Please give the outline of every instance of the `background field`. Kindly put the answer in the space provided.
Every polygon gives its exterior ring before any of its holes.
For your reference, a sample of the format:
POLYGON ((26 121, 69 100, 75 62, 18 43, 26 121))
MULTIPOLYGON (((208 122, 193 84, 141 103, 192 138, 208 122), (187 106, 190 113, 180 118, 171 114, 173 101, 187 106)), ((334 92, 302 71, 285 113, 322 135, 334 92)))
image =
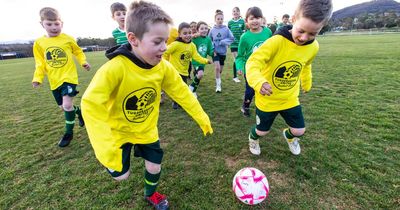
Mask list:
MULTIPOLYGON (((198 91, 200 101, 213 123, 214 135, 204 138, 200 129, 182 110, 173 110, 169 101, 161 107, 159 126, 160 137, 165 153, 159 191, 168 194, 172 209, 398 209, 400 205, 400 148, 399 144, 400 106, 400 61, 399 35, 334 36, 319 37, 320 51, 313 65, 314 86, 311 92, 301 96, 307 131, 301 142, 302 153, 299 157, 292 156, 280 134, 285 125, 279 116, 273 126, 271 134, 261 140, 262 155, 252 156, 247 147, 247 135, 250 127, 255 123, 253 105, 251 119, 241 116, 240 108, 245 83, 236 84, 231 79, 231 67, 232 59, 229 55, 223 75, 223 92, 219 94, 214 93, 214 74, 211 66, 206 67, 206 75, 198 91), (265 173, 271 186, 270 197, 260 205, 252 208, 237 201, 231 190, 232 179, 237 170, 247 166, 256 167, 265 173)), ((33 58, 0 61, 0 202, 0 209, 150 209, 143 200, 143 160, 132 158, 131 175, 128 181, 118 183, 113 181, 96 159, 84 128, 75 127, 75 138, 69 147, 62 149, 55 145, 63 133, 63 115, 54 102, 47 81, 39 90, 32 89, 31 82, 34 66, 33 58)), ((103 52, 86 54, 93 67, 92 71, 79 70, 81 93, 83 93, 97 69, 106 61, 103 52)), ((79 104, 81 94, 74 101, 79 104)))

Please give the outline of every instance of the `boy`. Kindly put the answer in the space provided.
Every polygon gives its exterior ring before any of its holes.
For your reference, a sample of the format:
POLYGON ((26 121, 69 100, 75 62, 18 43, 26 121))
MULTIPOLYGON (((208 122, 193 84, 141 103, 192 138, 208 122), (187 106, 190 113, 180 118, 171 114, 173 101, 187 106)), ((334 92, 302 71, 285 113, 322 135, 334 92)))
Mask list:
POLYGON ((97 158, 115 180, 123 180, 129 178, 130 157, 131 149, 134 148, 134 157, 141 157, 145 160, 144 189, 145 200, 157 209, 168 209, 168 202, 166 196, 155 191, 160 177, 163 152, 160 146, 157 127, 160 103, 160 93, 162 89, 173 99, 181 104, 184 109, 193 117, 200 126, 205 135, 213 132, 209 118, 189 89, 180 77, 176 69, 168 62, 162 59, 169 33, 169 24, 173 21, 159 6, 143 1, 132 3, 127 14, 126 25, 128 44, 117 46, 109 50, 106 55, 110 60, 99 69, 87 89, 82 99, 82 111, 86 124, 88 134, 97 158))
POLYGON ((282 27, 288 25, 290 25, 289 21, 289 17, 290 18, 288 14, 284 14, 282 17, 282 23, 281 21, 278 25, 277 23, 277 27, 276 31, 277 30, 282 27))
POLYGON ((298 97, 299 95, 300 83, 304 92, 310 91, 312 84, 311 64, 317 53, 319 48, 318 42, 315 39, 318 33, 331 17, 332 11, 332 4, 331 0, 301 0, 295 12, 293 19, 294 25, 282 27, 256 51, 249 58, 246 65, 248 83, 254 89, 255 93, 256 115, 257 123, 251 130, 249 134, 249 142, 250 152, 256 155, 260 155, 259 137, 264 136, 268 133, 275 118, 279 113, 282 116, 289 127, 283 130, 283 136, 287 143, 292 154, 299 155, 301 151, 299 143, 299 138, 305 133, 305 124, 301 108, 298 97))
MULTIPOLYGON (((204 58, 208 57, 206 55, 213 56, 213 47, 211 39, 207 36, 208 30, 208 26, 205 22, 201 21, 199 21, 197 25, 198 36, 197 37, 193 39, 193 42, 196 46, 198 53, 204 58)), ((200 81, 203 77, 205 68, 204 69, 205 65, 197 62, 193 60, 194 72, 194 77, 192 82, 189 87, 193 93, 197 98, 197 94, 196 92, 199 85, 200 81)))
POLYGON ((240 15, 240 11, 239 7, 234 7, 232 11, 232 15, 233 17, 228 23, 228 27, 231 31, 234 37, 234 40, 230 46, 231 51, 234 59, 233 66, 233 81, 237 83, 241 81, 240 80, 237 76, 237 67, 235 62, 238 52, 238 47, 241 36, 245 31, 246 27, 245 25, 245 21, 242 19, 240 15))
POLYGON ((62 31, 63 23, 57 10, 49 7, 45 7, 40 10, 41 25, 46 31, 48 35, 37 39, 34 43, 33 50, 35 62, 35 70, 32 82, 33 87, 36 88, 41 85, 46 74, 48 75, 48 80, 54 97, 58 105, 64 112, 65 118, 66 130, 63 136, 58 143, 59 148, 68 146, 73 138, 73 129, 75 122, 75 115, 77 115, 79 120, 79 126, 83 127, 84 123, 79 106, 73 106, 73 97, 78 94, 77 88, 78 80, 77 70, 74 62, 73 55, 74 55, 81 66, 87 70, 90 70, 90 64, 86 62, 86 58, 82 50, 77 44, 74 38, 61 32, 62 31))
POLYGON ((112 14, 112 18, 118 23, 118 27, 114 30, 113 29, 112 34, 117 45, 121 45, 126 43, 128 42, 127 39, 125 29, 125 22, 126 8, 124 4, 118 2, 111 4, 110 9, 112 14))
MULTIPOLYGON (((167 49, 164 54, 164 58, 169 61, 170 61, 173 66, 177 69, 182 79, 186 84, 189 74, 187 70, 191 64, 192 57, 196 61, 202 64, 207 64, 207 63, 211 64, 211 61, 207 60, 207 59, 200 56, 197 51, 195 44, 191 42, 191 33, 190 24, 184 22, 179 25, 178 30, 179 36, 177 40, 169 45, 167 49)), ((173 109, 177 109, 179 105, 175 102, 172 103, 173 109)))
POLYGON ((242 36, 239 42, 238 55, 235 61, 238 71, 239 75, 243 74, 245 81, 245 89, 244 98, 241 110, 244 116, 250 117, 250 105, 252 100, 254 96, 254 91, 248 84, 246 77, 246 69, 244 68, 247 60, 253 52, 255 52, 266 40, 272 36, 272 33, 270 29, 266 27, 263 27, 262 23, 263 19, 263 15, 261 9, 257 7, 252 7, 247 10, 246 15, 246 22, 249 28, 242 36))

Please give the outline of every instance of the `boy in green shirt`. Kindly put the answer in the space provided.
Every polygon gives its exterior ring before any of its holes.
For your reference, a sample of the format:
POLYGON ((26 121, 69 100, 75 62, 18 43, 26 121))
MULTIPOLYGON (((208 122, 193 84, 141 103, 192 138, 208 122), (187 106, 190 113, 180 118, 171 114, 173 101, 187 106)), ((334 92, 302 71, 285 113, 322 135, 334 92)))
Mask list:
POLYGON ((121 45, 126 43, 128 42, 127 39, 125 29, 125 22, 126 8, 124 4, 118 2, 114 2, 110 7, 111 12, 112 14, 112 18, 118 23, 118 27, 114 30, 113 29, 112 34, 117 45, 121 45))
MULTIPOLYGON (((230 48, 235 61, 238 51, 238 46, 241 36, 245 31, 246 30, 245 21, 241 18, 240 14, 240 10, 238 7, 234 7, 232 11, 233 18, 228 22, 228 27, 231 31, 234 37, 234 41, 231 43, 230 48)), ((240 80, 237 76, 237 69, 236 62, 233 62, 233 81, 238 83, 240 80)))

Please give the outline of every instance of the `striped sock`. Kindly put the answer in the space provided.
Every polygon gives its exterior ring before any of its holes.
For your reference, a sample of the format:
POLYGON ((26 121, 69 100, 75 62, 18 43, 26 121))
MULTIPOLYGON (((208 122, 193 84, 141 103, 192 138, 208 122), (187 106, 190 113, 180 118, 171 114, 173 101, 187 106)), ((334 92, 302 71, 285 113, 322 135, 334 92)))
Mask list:
POLYGON ((145 170, 145 196, 151 196, 156 190, 158 183, 158 181, 160 177, 161 172, 157 174, 152 174, 145 170))
POLYGON ((256 126, 253 126, 253 127, 250 131, 249 135, 252 140, 258 140, 260 136, 256 133, 256 126))
POLYGON ((66 128, 66 132, 65 133, 69 134, 73 134, 73 130, 75 122, 75 110, 71 110, 73 111, 64 111, 66 128))

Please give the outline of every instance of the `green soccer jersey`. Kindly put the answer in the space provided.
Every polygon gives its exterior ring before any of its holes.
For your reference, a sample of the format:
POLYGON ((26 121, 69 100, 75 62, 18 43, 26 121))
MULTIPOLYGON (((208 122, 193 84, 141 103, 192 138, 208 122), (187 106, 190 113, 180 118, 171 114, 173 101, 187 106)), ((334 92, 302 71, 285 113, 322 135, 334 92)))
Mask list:
MULTIPOLYGON (((192 41, 196 46, 198 52, 202 57, 206 58, 208 56, 206 55, 213 56, 214 51, 213 49, 213 45, 211 40, 210 37, 206 36, 204 37, 201 36, 194 38, 192 41)), ((194 60, 192 60, 192 63, 194 67, 203 66, 203 67, 206 65, 197 62, 194 60)))
POLYGON ((127 37, 126 36, 126 32, 121 30, 122 29, 116 28, 113 32, 112 30, 112 34, 117 45, 121 45, 127 43, 128 43, 127 37))
POLYGON ((239 43, 238 54, 236 59, 235 62, 238 70, 242 70, 244 75, 246 72, 245 66, 247 61, 251 54, 259 48, 266 40, 272 36, 272 33, 270 29, 266 27, 263 27, 262 31, 258 33, 254 33, 249 30, 244 33, 241 38, 239 43))
POLYGON ((245 25, 245 21, 241 18, 240 18, 237 20, 231 19, 228 23, 228 27, 231 31, 234 37, 234 41, 230 46, 230 48, 238 48, 239 42, 241 36, 244 32, 246 28, 245 25))

